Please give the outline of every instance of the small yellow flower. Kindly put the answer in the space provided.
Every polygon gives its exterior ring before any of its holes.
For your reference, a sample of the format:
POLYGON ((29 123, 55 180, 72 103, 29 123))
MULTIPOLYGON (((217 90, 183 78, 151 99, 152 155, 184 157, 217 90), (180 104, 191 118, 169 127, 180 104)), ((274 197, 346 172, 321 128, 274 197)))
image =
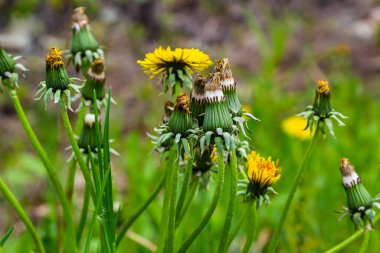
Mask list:
POLYGON ((152 53, 147 53, 144 60, 138 60, 137 63, 141 65, 145 73, 150 74, 152 79, 153 78, 158 75, 163 74, 167 74, 170 68, 185 70, 191 73, 193 70, 198 72, 208 67, 214 63, 210 60, 209 56, 198 49, 190 48, 192 49, 187 49, 177 48, 173 50, 169 47, 165 49, 161 47, 155 49, 152 53))
POLYGON ((317 91, 319 94, 328 95, 330 91, 330 90, 329 86, 328 81, 323 80, 319 80, 317 83, 318 86, 317 91))
POLYGON ((275 162, 271 160, 271 156, 266 159, 260 156, 260 155, 254 151, 247 155, 247 164, 246 162, 247 170, 247 174, 251 183, 258 186, 261 189, 269 187, 278 181, 280 177, 280 172, 281 168, 278 167, 279 159, 275 162))
POLYGON ((305 130, 305 126, 307 125, 307 119, 297 116, 290 116, 282 121, 282 128, 285 133, 289 135, 297 138, 303 140, 309 139, 311 137, 310 132, 309 130, 305 130))

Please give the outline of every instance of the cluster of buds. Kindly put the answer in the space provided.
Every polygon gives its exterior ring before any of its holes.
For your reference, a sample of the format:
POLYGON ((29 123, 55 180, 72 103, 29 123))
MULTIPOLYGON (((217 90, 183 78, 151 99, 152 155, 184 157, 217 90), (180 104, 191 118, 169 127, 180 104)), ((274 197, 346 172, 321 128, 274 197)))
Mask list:
POLYGON ((341 158, 340 171, 342 175, 343 182, 343 186, 346 193, 347 199, 347 207, 345 207, 342 215, 339 220, 343 219, 345 216, 350 215, 351 219, 354 224, 356 230, 366 225, 368 220, 371 230, 373 227, 373 220, 376 214, 373 208, 380 209, 380 202, 376 202, 380 200, 380 194, 373 199, 366 189, 361 181, 361 179, 352 166, 347 158, 341 158))
POLYGON ((87 15, 85 13, 85 7, 77 7, 74 11, 72 18, 72 36, 70 54, 70 61, 74 61, 73 62, 77 71, 81 69, 85 74, 89 68, 94 60, 98 58, 104 58, 104 54, 98 43, 95 38, 91 33, 87 15))
POLYGON ((305 111, 296 115, 307 119, 307 124, 305 129, 309 128, 311 134, 313 131, 314 123, 317 122, 317 130, 320 130, 325 136, 325 126, 331 135, 335 138, 332 119, 333 119, 337 122, 340 127, 345 125, 341 119, 346 119, 347 117, 333 109, 330 102, 331 96, 331 89, 328 82, 320 79, 317 83, 317 87, 314 101, 313 105, 308 106, 305 111))
POLYGON ((16 71, 18 70, 22 72, 27 71, 27 70, 22 64, 18 63, 15 62, 22 57, 19 56, 13 57, 9 54, 1 47, 0 48, 0 91, 2 90, 2 86, 6 86, 10 89, 14 89, 18 87, 18 80, 19 76, 17 72, 16 71))

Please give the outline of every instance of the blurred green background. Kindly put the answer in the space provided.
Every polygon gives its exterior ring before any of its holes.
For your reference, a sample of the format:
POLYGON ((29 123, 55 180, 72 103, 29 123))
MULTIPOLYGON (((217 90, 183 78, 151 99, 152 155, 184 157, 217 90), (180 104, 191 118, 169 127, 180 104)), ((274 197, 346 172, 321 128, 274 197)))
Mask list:
MULTIPOLYGON (((340 157, 348 157, 355 166, 369 192, 374 195, 380 192, 379 181, 380 67, 380 6, 377 1, 329 1, 323 0, 301 1, 164 0, 160 1, 128 0, 95 1, 23 0, 0 0, 0 44, 13 54, 26 56, 23 62, 30 70, 22 80, 19 93, 28 116, 39 138, 55 163, 63 181, 66 174, 66 160, 71 154, 63 149, 69 145, 56 109, 52 104, 46 112, 42 104, 32 101, 37 85, 44 77, 44 57, 49 47, 57 45, 62 49, 69 48, 71 10, 78 6, 86 6, 93 33, 106 50, 107 84, 113 88, 113 95, 119 105, 111 107, 111 138, 116 139, 112 146, 122 155, 112 158, 117 203, 125 217, 133 213, 152 190, 160 176, 157 172, 159 157, 151 151, 152 145, 145 134, 161 123, 165 96, 159 96, 160 86, 143 74, 135 60, 144 58, 145 53, 159 46, 184 47, 196 47, 209 54, 212 59, 229 57, 241 100, 261 122, 250 122, 254 135, 252 144, 260 154, 281 159, 282 178, 274 187, 280 194, 271 198, 272 204, 259 209, 259 229, 253 253, 263 251, 278 221, 297 168, 308 143, 285 133, 281 126, 284 119, 301 111, 313 102, 316 79, 328 79, 332 88, 332 106, 347 116, 346 127, 335 127, 336 140, 329 137, 318 143, 290 211, 281 240, 279 252, 322 252, 354 233, 349 217, 338 223, 339 214, 334 212, 347 203, 338 168, 340 157)), ((54 252, 54 242, 57 237, 55 216, 58 209, 41 163, 28 143, 5 91, 0 97, 0 175, 9 185, 37 225, 50 252, 54 252)), ((30 237, 8 204, 0 196, 0 236, 13 224, 16 230, 3 249, 7 252, 29 252, 33 247, 30 237)), ((223 200, 211 222, 189 252, 215 252, 222 226, 229 193, 225 191, 223 200)), ((158 199, 132 228, 133 232, 155 242, 159 224, 161 199, 158 199)), ((202 216, 214 187, 211 183, 209 189, 199 191, 183 229, 190 231, 202 216)), ((149 252, 132 240, 126 239, 119 252, 149 252)), ((380 250, 380 234, 377 229, 370 242, 370 253, 380 250)), ((75 200, 79 211, 83 182, 78 175, 75 200)), ((233 245, 230 252, 237 252, 244 239, 241 235, 233 245)), ((360 240, 343 252, 355 252, 360 248, 360 240)), ((239 204, 238 215, 244 204, 239 204)), ((68 70, 75 76, 72 66, 68 70)))

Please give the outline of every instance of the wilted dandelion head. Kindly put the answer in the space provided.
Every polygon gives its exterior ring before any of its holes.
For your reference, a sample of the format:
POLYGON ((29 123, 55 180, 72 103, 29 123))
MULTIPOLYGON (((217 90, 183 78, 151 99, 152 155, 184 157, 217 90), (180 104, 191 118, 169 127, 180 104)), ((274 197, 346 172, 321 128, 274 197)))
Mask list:
POLYGON ((45 58, 46 66, 52 68, 54 68, 60 66, 64 66, 64 62, 62 60, 62 51, 61 51, 56 47, 51 47, 49 52, 46 56, 45 58))
POLYGON ((190 108, 189 106, 190 100, 188 95, 184 93, 180 93, 177 98, 176 101, 175 109, 184 111, 188 113, 190 112, 190 108))
POLYGON ((216 63, 215 71, 220 73, 220 79, 223 90, 229 90, 233 88, 235 88, 236 85, 233 77, 232 72, 230 68, 230 64, 228 59, 226 58, 221 59, 223 60, 217 60, 216 63))
POLYGON ((257 186, 261 189, 269 187, 278 181, 281 176, 281 168, 278 167, 279 159, 275 162, 271 160, 270 156, 267 160, 254 151, 247 155, 247 164, 246 162, 247 170, 247 174, 251 183, 257 186))
POLYGON ((195 71, 199 72, 208 67, 212 64, 212 62, 207 54, 204 53, 198 49, 193 48, 189 49, 176 48, 176 49, 172 51, 170 47, 164 48, 160 46, 150 53, 147 53, 144 60, 138 60, 137 63, 140 64, 144 71, 144 73, 150 74, 152 78, 161 74, 167 75, 169 73, 169 69, 178 70, 178 69, 190 72, 195 71))
POLYGON ((85 13, 85 7, 78 7, 74 9, 74 12, 72 16, 72 23, 74 27, 78 28, 83 27, 88 25, 88 18, 86 14, 85 13))
POLYGON ((319 80, 317 83, 318 86, 317 89, 318 94, 327 96, 328 94, 329 96, 330 90, 330 89, 328 81, 323 80, 319 80))

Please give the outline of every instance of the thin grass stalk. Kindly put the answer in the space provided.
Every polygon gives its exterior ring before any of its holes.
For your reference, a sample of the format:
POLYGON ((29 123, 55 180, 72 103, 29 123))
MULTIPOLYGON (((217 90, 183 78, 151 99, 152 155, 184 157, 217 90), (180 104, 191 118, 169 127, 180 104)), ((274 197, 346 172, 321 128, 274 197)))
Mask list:
POLYGON ((177 223, 177 219, 176 218, 177 227, 179 227, 181 223, 181 222, 189 209, 191 203, 196 193, 197 188, 199 179, 197 178, 199 177, 194 177, 193 181, 191 184, 190 188, 189 193, 186 199, 180 215, 177 223))
POLYGON ((152 193, 141 207, 123 224, 117 236, 116 243, 116 247, 118 247, 125 235, 129 229, 134 223, 149 206, 159 193, 164 185, 166 177, 166 173, 164 173, 161 178, 158 185, 157 186, 152 193))
POLYGON ((87 220, 87 218, 89 206, 90 195, 87 186, 85 188, 83 202, 80 218, 79 223, 77 230, 77 244, 79 245, 84 228, 87 220))
POLYGON ((232 230, 229 236, 227 244, 227 251, 230 246, 240 230, 244 222, 247 218, 247 217, 251 212, 253 205, 254 201, 249 201, 246 205, 246 206, 243 212, 240 216, 240 217, 235 226, 232 230))
POLYGON ((274 253, 278 243, 280 235, 282 231, 285 220, 286 220, 289 209, 295 194, 301 178, 303 174, 303 173, 307 166, 307 162, 315 146, 320 131, 319 128, 319 123, 318 123, 313 137, 305 153, 297 172, 296 176, 289 194, 284 208, 281 217, 279 224, 277 226, 270 244, 268 252, 270 253, 274 253))
POLYGON ((222 232, 218 249, 218 253, 223 253, 227 251, 228 249, 227 243, 231 228, 232 220, 234 216, 236 207, 237 191, 237 182, 238 178, 237 173, 237 165, 236 150, 235 148, 231 150, 230 163, 231 178, 230 187, 230 198, 224 225, 222 232))
POLYGON ((169 209, 171 192, 170 193, 171 179, 171 171, 173 167, 175 158, 177 154, 174 146, 172 146, 169 151, 168 159, 169 158, 166 168, 166 171, 167 175, 165 184, 164 201, 163 205, 161 218, 159 235, 158 242, 158 247, 157 252, 159 253, 164 251, 164 247, 166 239, 167 232, 167 228, 166 224, 168 223, 168 214, 167 210, 169 209))
POLYGON ((219 137, 215 137, 215 143, 217 144, 218 156, 219 157, 218 162, 218 178, 213 198, 208 209, 206 213, 197 227, 193 230, 188 238, 183 242, 178 251, 178 253, 183 253, 187 251, 198 236, 210 220, 213 214, 220 199, 223 186, 224 182, 225 167, 223 155, 223 149, 221 148, 222 144, 222 139, 219 137))
POLYGON ((253 208, 250 210, 253 210, 250 217, 249 215, 250 221, 249 228, 246 240, 243 248, 241 252, 243 253, 247 253, 250 252, 250 249, 253 241, 255 237, 257 224, 257 212, 256 203, 256 199, 255 199, 252 204, 253 204, 253 208))
MULTIPOLYGON (((180 226, 179 225, 180 220, 179 219, 184 205, 188 190, 192 173, 193 162, 193 158, 191 157, 192 158, 189 157, 188 159, 186 168, 183 180, 182 186, 178 200, 177 205, 175 219, 176 227, 180 226)), ((194 156, 194 154, 191 155, 194 156)))
POLYGON ((166 244, 164 247, 165 251, 165 253, 170 253, 174 252, 175 227, 176 223, 175 219, 176 217, 177 195, 178 180, 178 176, 179 160, 180 160, 179 156, 177 156, 175 162, 173 167, 172 167, 168 176, 171 177, 170 182, 170 200, 169 204, 167 229, 166 244))
POLYGON ((99 194, 97 197, 95 204, 95 209, 93 213, 92 219, 89 226, 89 230, 86 242, 85 247, 84 253, 88 253, 93 235, 95 225, 98 218, 99 212, 102 202, 103 198, 103 194, 104 194, 107 182, 106 178, 107 179, 109 175, 109 170, 108 172, 103 179, 105 179, 102 184, 99 194))
MULTIPOLYGON (((341 251, 346 247, 362 236, 365 233, 363 228, 362 228, 346 239, 338 244, 334 246, 328 250, 323 253, 333 253, 341 251)), ((373 222, 374 226, 380 219, 380 215, 379 215, 374 218, 373 222)))
POLYGON ((48 175, 50 182, 51 183, 59 201, 61 203, 67 227, 66 226, 68 236, 67 237, 67 246, 66 250, 68 250, 71 252, 76 252, 76 242, 75 229, 73 217, 72 212, 69 201, 66 197, 63 187, 49 158, 36 136, 33 130, 30 125, 20 102, 16 90, 8 90, 14 107, 24 130, 29 140, 36 152, 39 157, 43 163, 48 175))
POLYGON ((13 208, 25 226, 32 238, 35 244, 37 252, 41 253, 45 253, 45 250, 42 242, 41 239, 38 234, 36 229, 26 213, 15 197, 2 179, 0 177, 0 190, 2 193, 4 197, 13 208))
POLYGON ((85 181, 89 188, 91 197, 94 203, 95 203, 97 198, 96 197, 95 189, 92 181, 89 169, 88 169, 81 153, 79 149, 77 141, 72 130, 70 121, 68 116, 65 102, 63 98, 61 98, 59 104, 60 102, 60 110, 64 127, 65 129, 74 153, 77 160, 80 168, 84 177, 85 181))

